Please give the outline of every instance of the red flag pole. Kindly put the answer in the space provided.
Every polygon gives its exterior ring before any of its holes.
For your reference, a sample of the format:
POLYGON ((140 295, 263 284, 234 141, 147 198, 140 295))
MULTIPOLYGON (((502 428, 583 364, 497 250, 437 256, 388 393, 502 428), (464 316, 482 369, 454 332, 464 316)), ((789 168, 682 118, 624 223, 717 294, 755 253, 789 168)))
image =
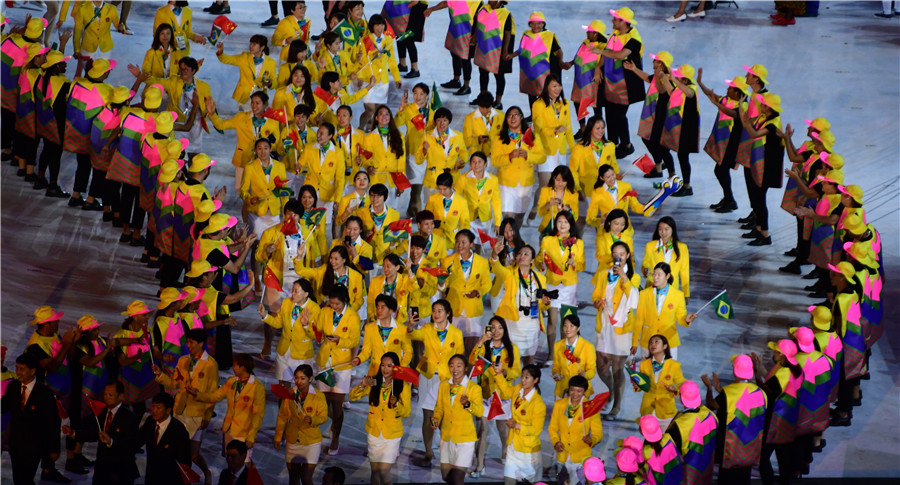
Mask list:
POLYGON ((98 427, 98 431, 102 432, 103 430, 100 424, 99 419, 97 415, 94 411, 92 405, 90 405, 91 399, 89 395, 88 396, 86 392, 84 392, 85 397, 87 397, 89 401, 89 404, 91 408, 91 412, 94 416, 98 427))

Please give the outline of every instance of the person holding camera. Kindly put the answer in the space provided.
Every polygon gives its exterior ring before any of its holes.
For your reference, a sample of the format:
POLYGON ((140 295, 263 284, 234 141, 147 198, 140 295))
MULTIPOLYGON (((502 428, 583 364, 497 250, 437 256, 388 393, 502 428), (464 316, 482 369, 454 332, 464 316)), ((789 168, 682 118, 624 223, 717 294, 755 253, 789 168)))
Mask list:
POLYGON ((555 232, 542 238, 538 260, 538 264, 547 278, 547 289, 550 293, 552 302, 549 311, 550 324, 547 328, 548 349, 552 350, 556 341, 556 329, 560 321, 560 310, 563 305, 577 307, 577 293, 578 273, 585 270, 584 244, 578 233, 575 217, 571 212, 564 210, 557 214, 554 221, 555 232), (555 299, 551 294, 555 291, 560 294, 555 299))

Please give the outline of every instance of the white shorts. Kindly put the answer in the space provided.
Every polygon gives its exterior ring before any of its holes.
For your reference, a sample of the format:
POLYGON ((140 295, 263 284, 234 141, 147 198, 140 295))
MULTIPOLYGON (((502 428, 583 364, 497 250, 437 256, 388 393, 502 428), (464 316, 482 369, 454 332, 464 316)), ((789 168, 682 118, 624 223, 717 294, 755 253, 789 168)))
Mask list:
MULTIPOLYGON (((586 218, 588 214, 588 210, 590 206, 591 201, 591 197, 587 194, 584 201, 579 200, 579 210, 580 218, 586 218)), ((589 191, 593 189, 585 188, 589 191)))
POLYGON ((265 215, 261 216, 250 213, 248 215, 248 222, 253 232, 260 238, 265 230, 281 222, 281 215, 265 215))
POLYGON ((500 185, 501 201, 501 206, 504 212, 523 214, 529 211, 531 207, 532 196, 535 192, 535 187, 531 186, 521 186, 511 187, 500 185))
POLYGON ((402 437, 387 439, 367 434, 367 447, 369 460, 373 463, 395 463, 400 453, 400 446, 402 437))
POLYGON ((574 463, 571 461, 571 457, 568 457, 564 463, 564 465, 568 473, 568 483, 572 485, 580 485, 586 483, 585 476, 584 478, 583 464, 579 463, 574 463))
POLYGON ((449 464, 455 467, 467 469, 472 465, 475 451, 476 441, 461 443, 457 443, 442 440, 440 446, 440 464, 449 464))
POLYGON ((203 152, 203 132, 204 132, 200 123, 194 123, 190 131, 179 131, 178 134, 181 135, 190 142, 186 151, 192 153, 199 153, 203 152))
POLYGON ((474 317, 466 317, 464 313, 462 315, 453 318, 452 324, 461 330, 464 337, 481 337, 484 333, 484 329, 482 323, 482 316, 474 317))
POLYGON ((314 359, 294 359, 290 357, 290 349, 288 349, 285 355, 276 354, 274 373, 276 379, 293 383, 293 375, 298 365, 307 364, 315 368, 314 359))
POLYGON ((201 417, 196 417, 186 416, 182 414, 174 415, 185 427, 192 441, 201 442, 205 430, 200 428, 203 418, 201 417))
POLYGON ((626 356, 630 354, 630 350, 632 343, 632 333, 628 332, 624 334, 617 334, 612 326, 604 322, 600 331, 597 335, 597 340, 596 351, 615 356, 626 356))
POLYGON ((419 164, 415 162, 415 156, 407 154, 406 162, 406 176, 412 185, 420 185, 423 183, 426 170, 426 163, 419 164))
POLYGON ((520 314, 518 321, 507 321, 510 340, 518 347, 521 357, 527 357, 534 356, 538 349, 540 342, 540 323, 538 319, 526 318, 520 314))
POLYGON ((387 103, 390 83, 378 83, 369 89, 368 93, 364 96, 362 100, 364 104, 368 104, 383 105, 387 103))
POLYGON ((551 285, 547 284, 547 291, 559 290, 559 297, 555 299, 551 300, 551 308, 560 309, 562 304, 575 307, 577 306, 577 284, 573 285, 551 285))
POLYGON ((285 448, 285 459, 287 464, 310 464, 314 465, 318 463, 322 445, 322 442, 307 445, 303 445, 298 443, 291 444, 287 444, 285 448))
POLYGON ((568 156, 567 154, 560 154, 558 153, 554 155, 548 155, 544 163, 537 165, 538 173, 551 173, 556 167, 567 164, 568 156))
POLYGON ((525 453, 515 450, 512 445, 507 445, 506 459, 506 463, 504 467, 504 477, 514 478, 518 481, 526 480, 530 482, 536 482, 541 478, 542 470, 542 461, 541 452, 529 453, 525 453))
POLYGON ((339 394, 345 394, 349 393, 352 374, 352 370, 348 369, 349 370, 334 371, 335 379, 335 384, 332 388, 320 381, 316 381, 317 390, 321 392, 327 392, 339 394))
POLYGON ((440 382, 440 378, 437 372, 436 372, 429 380, 420 375, 419 384, 419 393, 418 397, 420 405, 423 410, 428 410, 433 411, 436 405, 440 382))

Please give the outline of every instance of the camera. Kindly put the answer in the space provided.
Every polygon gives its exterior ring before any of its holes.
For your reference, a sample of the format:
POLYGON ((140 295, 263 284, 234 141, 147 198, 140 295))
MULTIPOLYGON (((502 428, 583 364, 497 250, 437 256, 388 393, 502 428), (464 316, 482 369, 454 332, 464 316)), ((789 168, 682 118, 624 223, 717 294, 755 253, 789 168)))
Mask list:
POLYGON ((545 296, 552 300, 559 298, 559 290, 547 290, 538 288, 536 291, 536 297, 541 300, 545 296))
POLYGON ((621 266, 621 258, 617 257, 615 257, 614 260, 614 267, 617 268, 621 266))

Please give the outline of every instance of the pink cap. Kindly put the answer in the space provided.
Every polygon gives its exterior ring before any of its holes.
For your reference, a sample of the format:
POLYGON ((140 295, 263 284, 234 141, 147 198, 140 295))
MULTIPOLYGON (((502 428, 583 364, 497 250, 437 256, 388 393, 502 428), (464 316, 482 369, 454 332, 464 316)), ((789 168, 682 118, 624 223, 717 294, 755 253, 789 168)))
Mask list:
POLYGON ((799 327, 794 329, 793 330, 792 334, 796 341, 801 352, 811 352, 815 350, 814 345, 814 333, 809 327, 799 327))
POLYGON ((615 457, 617 466, 620 471, 626 473, 633 473, 638 471, 638 454, 635 450, 628 448, 623 448, 617 452, 615 457))
POLYGON ((733 357, 732 358, 733 371, 735 376, 740 379, 752 379, 754 375, 753 366, 753 362, 749 356, 741 354, 733 357))
POLYGON ((679 392, 681 401, 685 408, 696 408, 700 406, 702 402, 698 385, 695 382, 687 380, 680 385, 679 392))
POLYGON ((796 343, 792 340, 787 339, 783 339, 776 342, 770 342, 768 346, 774 350, 777 350, 784 355, 787 361, 792 364, 797 365, 796 355, 798 351, 796 343))
POLYGON ((636 436, 629 436, 624 438, 622 442, 622 447, 630 448, 636 451, 640 452, 643 447, 643 440, 636 436))
POLYGON ((652 415, 643 415, 639 421, 641 433, 646 440, 652 442, 657 442, 661 440, 662 436, 662 431, 661 431, 658 419, 652 415))

